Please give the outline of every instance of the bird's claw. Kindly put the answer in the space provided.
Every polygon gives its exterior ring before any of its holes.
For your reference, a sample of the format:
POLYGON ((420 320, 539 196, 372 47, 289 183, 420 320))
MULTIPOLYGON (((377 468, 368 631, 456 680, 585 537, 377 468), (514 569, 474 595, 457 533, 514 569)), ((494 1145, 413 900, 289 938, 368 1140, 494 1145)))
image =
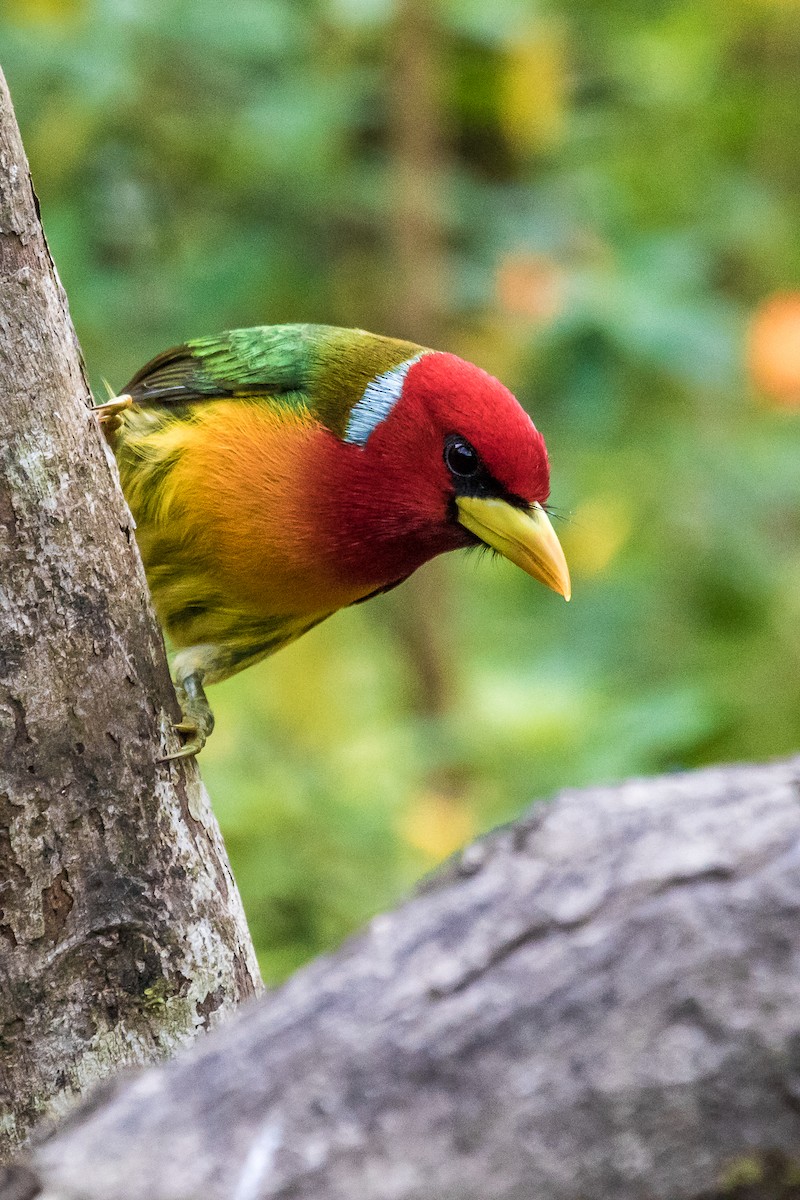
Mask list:
POLYGON ((199 713, 191 715, 184 711, 183 719, 179 722, 174 724, 172 728, 184 741, 179 749, 160 758, 158 762, 168 762, 195 757, 203 748, 209 736, 213 729, 214 721, 211 711, 206 704, 206 713, 199 713))
POLYGON ((208 732, 202 729, 192 720, 185 719, 175 724, 171 727, 181 738, 185 738, 182 745, 178 750, 163 756, 157 760, 162 763, 195 757, 203 748, 207 740, 208 732))
POLYGON ((177 684, 176 690, 181 707, 182 719, 173 725, 174 731, 183 739, 183 743, 179 749, 160 758, 158 762, 169 762, 194 757, 202 750, 214 727, 214 717, 207 700, 202 685, 202 676, 195 672, 177 684))
POLYGON ((92 410, 96 416, 105 434, 113 433, 119 427, 121 423, 119 414, 133 405, 133 398, 126 394, 119 397, 115 397, 103 404, 94 406, 92 410))

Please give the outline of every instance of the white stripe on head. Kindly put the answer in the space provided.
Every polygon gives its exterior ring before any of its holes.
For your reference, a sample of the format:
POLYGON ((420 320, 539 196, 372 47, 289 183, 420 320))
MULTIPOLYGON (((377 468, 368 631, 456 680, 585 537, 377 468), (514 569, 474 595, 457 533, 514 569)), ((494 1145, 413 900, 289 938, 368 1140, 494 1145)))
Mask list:
POLYGON ((366 388, 362 396, 351 411, 344 438, 346 442, 364 446, 372 432, 389 414, 400 398, 408 371, 424 355, 423 351, 373 379, 366 388))

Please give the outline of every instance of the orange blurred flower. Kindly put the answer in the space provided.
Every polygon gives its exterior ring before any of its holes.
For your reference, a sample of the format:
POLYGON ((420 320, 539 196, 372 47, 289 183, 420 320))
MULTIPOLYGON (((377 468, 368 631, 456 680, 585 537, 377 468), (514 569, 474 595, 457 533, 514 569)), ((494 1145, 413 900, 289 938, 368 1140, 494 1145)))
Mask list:
POLYGON ((497 268, 496 291, 499 307, 509 316, 522 317, 543 324, 554 320, 563 309, 565 298, 565 273, 559 265, 545 256, 527 252, 517 252, 504 257, 497 268))
POLYGON ((769 401, 786 407, 800 407, 800 291, 775 294, 762 303, 753 316, 749 330, 747 359, 749 375, 755 388, 769 401))

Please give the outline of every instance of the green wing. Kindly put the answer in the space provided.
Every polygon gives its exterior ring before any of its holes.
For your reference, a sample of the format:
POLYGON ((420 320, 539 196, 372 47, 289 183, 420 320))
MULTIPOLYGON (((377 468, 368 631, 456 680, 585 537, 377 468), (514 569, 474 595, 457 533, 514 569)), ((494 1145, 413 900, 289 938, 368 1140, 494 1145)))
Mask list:
POLYGON ((165 351, 139 370, 124 390, 140 405, 182 403, 211 398, 264 394, 277 397, 307 391, 318 344, 328 332, 329 327, 309 325, 286 325, 231 330, 215 336, 197 339, 165 351))
POLYGON ((136 373, 123 392, 131 395, 138 407, 177 406, 226 397, 261 397, 273 403, 308 407, 328 428, 341 435, 346 427, 349 412, 373 378, 417 353, 421 349, 413 344, 356 330, 323 325, 293 324, 231 330, 216 336, 196 339, 162 353, 136 373))

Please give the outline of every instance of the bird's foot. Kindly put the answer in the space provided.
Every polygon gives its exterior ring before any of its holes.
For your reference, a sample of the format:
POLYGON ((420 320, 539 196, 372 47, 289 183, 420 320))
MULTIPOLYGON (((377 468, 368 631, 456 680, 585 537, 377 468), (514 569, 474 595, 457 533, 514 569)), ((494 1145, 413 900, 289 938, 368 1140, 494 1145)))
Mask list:
POLYGON ((214 717, 202 686, 202 672, 195 672, 179 682, 176 686, 176 691, 182 711, 182 720, 174 725, 173 729, 181 738, 183 743, 180 749, 161 758, 160 762, 168 762, 196 756, 203 748, 214 727, 214 717))
POLYGON ((121 423, 119 414, 133 405, 133 398, 126 394, 112 399, 103 404, 95 406, 92 410, 97 416, 103 432, 108 435, 114 432, 121 423))
POLYGON ((194 719, 189 717, 185 718, 171 727, 184 740, 180 749, 162 757, 158 761, 163 763, 194 757, 202 750, 207 740, 210 730, 204 727, 194 719))

